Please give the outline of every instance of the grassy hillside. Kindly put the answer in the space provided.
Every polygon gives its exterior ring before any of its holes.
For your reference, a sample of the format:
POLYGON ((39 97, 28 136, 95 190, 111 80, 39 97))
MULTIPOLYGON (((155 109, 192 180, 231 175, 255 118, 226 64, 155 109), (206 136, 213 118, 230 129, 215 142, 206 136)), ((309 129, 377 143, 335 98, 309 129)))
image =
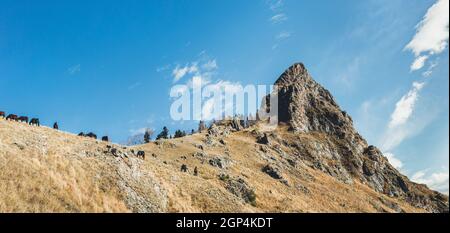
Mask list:
MULTIPOLYGON (((21 123, 6 121, 0 118, 0 212, 386 212, 419 212, 423 210, 412 207, 401 200, 392 198, 376 192, 367 186, 356 181, 351 184, 347 184, 319 170, 311 168, 300 161, 294 161, 281 152, 257 143, 253 129, 233 132, 218 139, 213 139, 202 133, 171 140, 164 140, 134 147, 126 147, 82 137, 44 127, 34 127, 21 123), (283 178, 275 178, 263 169, 266 165, 279 167, 276 173, 283 178), (143 150, 146 154, 145 160, 136 157, 131 150, 143 150), (187 165, 188 171, 183 173, 180 168, 183 164, 187 165), (196 166, 198 174, 193 174, 196 166)), ((276 133, 289 140, 289 136, 285 129, 279 128, 276 133)), ((305 139, 316 140, 318 135, 300 135, 305 139)), ((267 130, 261 125, 256 128, 261 131, 267 130)))

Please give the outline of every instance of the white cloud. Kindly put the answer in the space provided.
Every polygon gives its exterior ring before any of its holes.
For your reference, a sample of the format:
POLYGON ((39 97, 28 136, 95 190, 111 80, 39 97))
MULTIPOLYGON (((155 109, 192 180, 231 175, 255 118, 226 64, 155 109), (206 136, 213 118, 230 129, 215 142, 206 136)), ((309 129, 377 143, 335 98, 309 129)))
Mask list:
POLYGON ((389 123, 389 128, 394 128, 399 126, 407 122, 407 121, 411 116, 413 112, 418 96, 419 91, 422 89, 425 83, 414 82, 413 85, 412 89, 405 95, 396 103, 396 107, 394 111, 391 115, 391 119, 389 123))
POLYGON ((388 159, 389 163, 397 169, 401 169, 403 167, 403 163, 399 159, 395 157, 395 155, 389 152, 383 152, 384 156, 388 159))
POLYGON ((268 0, 268 2, 270 10, 274 11, 278 11, 282 8, 284 4, 283 0, 268 0))
POLYGON ((449 175, 448 171, 446 172, 438 172, 432 173, 428 175, 426 171, 419 171, 412 175, 411 180, 417 183, 425 184, 430 188, 444 193, 448 195, 449 191, 449 175))
POLYGON ((411 71, 413 71, 421 69, 424 65, 426 61, 428 58, 428 56, 426 55, 421 56, 417 57, 411 65, 410 68, 411 71))
POLYGON ((173 79, 174 77, 173 81, 174 83, 178 81, 182 78, 187 74, 195 73, 198 72, 199 69, 198 68, 197 63, 192 63, 190 66, 189 64, 183 67, 180 67, 178 64, 177 67, 172 71, 173 79))
POLYGON ((449 7, 449 0, 439 0, 430 7, 420 23, 416 27, 416 33, 411 41, 406 45, 405 49, 413 52, 416 58, 414 62, 411 66, 411 70, 417 70, 423 67, 423 65, 428 56, 421 54, 425 53, 429 55, 438 54, 442 52, 448 46, 449 30, 449 15, 448 11, 449 7))
POLYGON ((218 68, 217 64, 216 59, 213 59, 206 62, 206 63, 202 65, 202 68, 205 70, 209 71, 214 70, 218 68))
POLYGON ((82 65, 78 64, 76 65, 75 65, 71 67, 67 68, 69 69, 67 70, 70 75, 73 75, 81 71, 81 66, 82 65))
POLYGON ((418 134, 433 121, 434 121, 441 111, 441 107, 438 103, 428 102, 426 108, 416 112, 416 104, 418 97, 418 92, 422 89, 425 84, 414 82, 411 90, 397 102, 395 111, 392 113, 390 121, 384 132, 379 139, 380 148, 384 151, 390 152, 405 140, 418 134))
POLYGON ((134 129, 130 129, 129 131, 131 136, 132 135, 137 135, 144 134, 146 130, 150 129, 147 127, 143 127, 142 128, 134 129))
POLYGON ((438 64, 438 60, 436 59, 435 61, 431 62, 430 63, 430 64, 427 70, 424 72, 422 74, 423 77, 428 77, 432 75, 433 70, 438 64))
POLYGON ((281 13, 277 14, 271 17, 270 20, 273 24, 281 23, 282 22, 288 19, 287 17, 284 13, 281 13))
POLYGON ((277 41, 278 40, 281 40, 289 38, 291 35, 291 33, 289 32, 282 32, 280 33, 276 36, 277 41))

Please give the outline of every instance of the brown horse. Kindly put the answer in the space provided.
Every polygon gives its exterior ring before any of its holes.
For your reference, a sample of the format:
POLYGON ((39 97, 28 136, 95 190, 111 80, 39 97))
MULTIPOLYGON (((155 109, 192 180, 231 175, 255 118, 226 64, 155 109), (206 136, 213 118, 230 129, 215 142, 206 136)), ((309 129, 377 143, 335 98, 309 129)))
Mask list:
POLYGON ((141 157, 144 161, 145 159, 145 152, 143 151, 138 151, 137 153, 137 157, 141 157))
POLYGON ((40 125, 40 123, 38 118, 32 118, 30 122, 28 123, 31 125, 41 126, 40 125))
POLYGON ((6 121, 7 120, 17 121, 18 120, 18 116, 14 114, 10 114, 6 117, 6 121))
POLYGON ((97 139, 97 135, 91 132, 87 134, 84 136, 92 138, 97 139))
POLYGON ((20 122, 28 123, 28 120, 29 118, 25 116, 20 116, 18 119, 19 123, 20 122))
POLYGON ((5 112, 1 111, 0 112, 0 118, 4 118, 5 116, 5 112))

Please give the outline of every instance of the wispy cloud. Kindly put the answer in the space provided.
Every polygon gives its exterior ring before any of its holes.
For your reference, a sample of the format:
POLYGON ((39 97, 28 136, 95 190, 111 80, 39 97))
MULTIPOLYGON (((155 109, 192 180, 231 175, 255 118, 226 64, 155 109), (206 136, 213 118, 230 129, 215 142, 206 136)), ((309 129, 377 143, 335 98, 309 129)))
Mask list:
POLYGON ((270 19, 271 23, 276 24, 280 23, 287 20, 288 19, 286 15, 284 13, 280 13, 278 14, 277 14, 271 17, 270 19))
POLYGON ((195 73, 199 71, 197 64, 198 63, 194 63, 190 64, 185 65, 187 66, 181 67, 178 64, 176 67, 172 72, 173 77, 173 81, 174 83, 177 82, 187 74, 190 74, 195 73))
POLYGON ((430 7, 420 23, 416 27, 416 33, 411 41, 406 45, 405 49, 413 52, 415 56, 415 60, 410 67, 412 71, 418 70, 422 68, 426 60, 432 55, 438 54, 444 51, 448 44, 449 32, 449 15, 448 11, 449 7, 449 0, 439 0, 430 7))
POLYGON ((206 62, 206 63, 202 65, 202 68, 205 70, 209 71, 217 69, 218 67, 216 60, 217 59, 213 59, 206 62))
POLYGON ((284 31, 284 32, 279 33, 276 37, 276 38, 278 41, 286 39, 290 37, 291 36, 291 32, 284 31))
POLYGON ((395 168, 399 170, 403 167, 403 165, 402 161, 397 158, 396 158, 394 154, 389 152, 383 152, 384 156, 388 159, 389 163, 395 168))
POLYGON ((428 59, 428 55, 423 55, 418 57, 417 57, 411 65, 410 68, 411 71, 413 71, 421 69, 424 65, 427 59, 428 59))
POLYGON ((77 64, 77 65, 72 66, 67 69, 68 73, 71 75, 73 75, 81 71, 81 64, 77 64))
POLYGON ((419 95, 419 91, 422 89, 425 84, 426 83, 414 82, 413 85, 412 89, 405 95, 396 103, 396 107, 394 111, 391 115, 391 119, 389 123, 389 128, 394 128, 404 124, 411 117, 419 95))
POLYGON ((267 2, 269 6, 270 10, 275 11, 279 11, 283 6, 284 5, 284 1, 282 0, 268 0, 267 2))
POLYGON ((425 184, 430 188, 444 193, 448 195, 449 191, 449 172, 437 172, 429 174, 426 170, 422 170, 417 172, 412 175, 411 180, 418 183, 425 184))
POLYGON ((425 77, 430 77, 432 75, 434 67, 435 68, 439 63, 437 58, 435 61, 430 62, 430 64, 427 69, 427 70, 422 73, 422 76, 425 77))

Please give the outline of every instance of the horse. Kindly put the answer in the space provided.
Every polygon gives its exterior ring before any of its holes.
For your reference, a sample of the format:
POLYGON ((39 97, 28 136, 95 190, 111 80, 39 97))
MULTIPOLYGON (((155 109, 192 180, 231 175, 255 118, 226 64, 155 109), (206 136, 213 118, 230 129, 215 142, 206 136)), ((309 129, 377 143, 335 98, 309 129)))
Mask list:
POLYGON ((0 112, 0 118, 5 118, 5 112, 1 111, 0 112))
POLYGON ((97 139, 97 135, 91 132, 87 134, 84 136, 92 138, 97 139))
POLYGON ((6 117, 6 121, 7 120, 17 121, 18 120, 18 116, 14 114, 10 114, 6 117))
POLYGON ((40 122, 38 118, 32 118, 29 123, 29 125, 33 125, 40 126, 40 122))
POLYGON ((137 157, 141 157, 144 161, 145 159, 145 152, 143 151, 138 151, 137 153, 137 157))
POLYGON ((24 116, 20 116, 19 118, 18 116, 18 121, 21 122, 28 123, 28 117, 24 116))
POLYGON ((101 140, 106 142, 110 141, 109 140, 108 136, 103 136, 101 140))
POLYGON ((56 121, 53 125, 53 129, 54 129, 58 130, 59 128, 58 124, 56 121))

